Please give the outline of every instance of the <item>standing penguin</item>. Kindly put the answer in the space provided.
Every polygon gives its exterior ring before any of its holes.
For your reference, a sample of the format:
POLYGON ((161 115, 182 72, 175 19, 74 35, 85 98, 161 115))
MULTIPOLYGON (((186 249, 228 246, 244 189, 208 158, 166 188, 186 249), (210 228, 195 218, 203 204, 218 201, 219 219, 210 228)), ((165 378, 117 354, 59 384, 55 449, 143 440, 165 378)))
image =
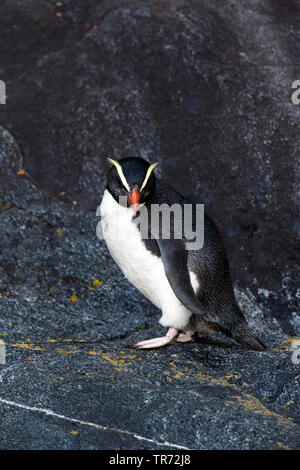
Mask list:
POLYGON ((126 158, 119 161, 108 159, 112 165, 107 175, 107 184, 100 207, 101 217, 102 233, 110 253, 129 281, 163 312, 159 323, 168 328, 167 335, 161 337, 139 342, 132 347, 139 349, 158 348, 174 341, 181 342, 192 341, 197 331, 221 331, 239 342, 259 351, 266 349, 265 345, 252 334, 246 321, 236 302, 235 298, 226 255, 222 240, 215 224, 206 214, 204 218, 204 243, 201 249, 187 250, 187 241, 182 233, 181 239, 174 235, 174 223, 170 227, 170 238, 166 239, 158 235, 151 218, 151 204, 167 204, 169 208, 174 204, 178 204, 183 208, 185 204, 191 204, 194 210, 195 206, 163 181, 153 175, 156 164, 150 164, 142 158, 126 158), (143 206, 147 209, 148 219, 147 237, 135 221, 143 206))

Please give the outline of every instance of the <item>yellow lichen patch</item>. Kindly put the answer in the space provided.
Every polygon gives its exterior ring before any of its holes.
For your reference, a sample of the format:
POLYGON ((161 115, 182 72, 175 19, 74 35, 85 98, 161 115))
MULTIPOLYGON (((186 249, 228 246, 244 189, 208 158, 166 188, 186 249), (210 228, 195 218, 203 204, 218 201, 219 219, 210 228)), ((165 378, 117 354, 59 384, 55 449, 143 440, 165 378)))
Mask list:
POLYGON ((290 338, 286 340, 285 340, 281 343, 282 345, 288 343, 300 342, 300 339, 298 338, 290 338))
POLYGON ((72 302, 77 302, 78 298, 76 295, 72 295, 70 298, 72 302))
POLYGON ((103 282, 97 279, 92 282, 94 286, 101 286, 103 282))
POLYGON ((52 343, 57 342, 57 340, 53 339, 48 339, 47 342, 52 343))
POLYGON ((14 347, 19 347, 25 349, 39 351, 41 351, 46 350, 38 346, 35 347, 27 344, 25 343, 16 343, 11 345, 14 347))
POLYGON ((31 356, 29 356, 24 360, 29 361, 36 361, 37 359, 31 356))
POLYGON ((234 376, 233 374, 229 374, 224 377, 228 380, 229 380, 235 377, 234 376))
MULTIPOLYGON (((185 365, 180 368, 180 369, 176 366, 174 362, 170 362, 171 369, 173 373, 174 373, 173 378, 177 379, 180 378, 194 378, 198 377, 198 373, 192 372, 189 367, 185 366, 185 365)), ((202 365, 200 362, 198 365, 202 365)))
POLYGON ((276 420, 280 424, 285 425, 289 425, 293 422, 293 418, 287 418, 275 412, 268 410, 257 398, 252 395, 243 392, 243 396, 238 396, 236 395, 231 397, 237 401, 229 401, 225 403, 235 405, 240 404, 248 411, 254 411, 266 417, 271 417, 276 420))
POLYGON ((25 343, 16 343, 11 345, 14 347, 20 347, 26 349, 32 350, 33 348, 27 344, 25 343))
POLYGON ((102 358, 114 365, 115 365, 115 366, 119 364, 117 360, 115 360, 112 358, 107 355, 109 354, 104 354, 103 352, 102 357, 102 358))
POLYGON ((128 371, 127 367, 129 366, 131 360, 135 360, 136 356, 135 354, 126 354, 126 353, 122 351, 119 353, 103 353, 102 352, 101 357, 112 364, 117 371, 128 371))
POLYGON ((173 374, 173 378, 179 378, 183 376, 184 374, 180 372, 177 372, 174 376, 173 374))
POLYGON ((235 379, 236 380, 242 377, 242 374, 238 373, 240 374, 234 374, 230 373, 232 374, 228 374, 224 376, 224 379, 229 380, 235 379))
POLYGON ((70 339, 63 339, 64 342, 71 342, 74 340, 70 339))
POLYGON ((202 382, 208 382, 228 388, 240 394, 231 397, 235 400, 224 402, 231 405, 241 405, 248 411, 256 412, 266 417, 274 418, 280 425, 289 426, 293 424, 293 419, 288 417, 283 416, 275 412, 269 410, 252 394, 242 391, 236 384, 229 381, 224 377, 214 377, 204 373, 201 370, 195 373, 191 371, 188 367, 184 366, 179 369, 172 361, 170 364, 172 371, 177 373, 173 377, 197 378, 202 382))
POLYGON ((281 442, 278 441, 277 444, 279 447, 285 450, 291 450, 290 448, 281 442))
POLYGON ((90 351, 89 352, 90 355, 96 355, 100 353, 93 350, 92 350, 90 351))
POLYGON ((70 434, 75 435, 76 435, 80 432, 76 430, 72 430, 70 433, 70 434))
POLYGON ((6 297, 8 297, 12 294, 11 293, 10 291, 6 291, 6 297))
POLYGON ((60 237, 63 237, 64 235, 64 234, 63 230, 59 229, 60 228, 55 228, 54 230, 56 234, 60 237))
POLYGON ((298 338, 290 338, 288 339, 283 341, 280 345, 280 346, 284 346, 286 348, 283 350, 288 351, 293 351, 294 348, 298 346, 300 346, 300 339, 298 338))

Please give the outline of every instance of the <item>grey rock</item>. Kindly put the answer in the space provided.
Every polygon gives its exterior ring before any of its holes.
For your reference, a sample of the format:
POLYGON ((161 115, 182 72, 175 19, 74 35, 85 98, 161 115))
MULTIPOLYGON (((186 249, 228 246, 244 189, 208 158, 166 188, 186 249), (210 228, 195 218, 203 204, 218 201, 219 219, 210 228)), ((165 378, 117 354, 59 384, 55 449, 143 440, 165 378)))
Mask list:
POLYGON ((296 197, 299 144, 299 108, 291 103, 291 82, 300 77, 298 29, 300 14, 296 2, 240 1, 186 1, 87 1, 35 2, 3 1, 0 32, 1 77, 7 84, 7 105, 0 105, 0 245, 0 338, 6 342, 6 364, 0 366, 0 449, 230 449, 274 449, 299 447, 299 365, 291 361, 299 324, 298 303, 297 202, 296 197), (253 330, 267 343, 269 349, 264 354, 247 350, 222 335, 201 334, 196 344, 174 344, 156 351, 132 351, 126 346, 136 340, 162 334, 164 329, 158 325, 159 311, 128 283, 96 235, 97 209, 105 183, 106 156, 119 157, 135 153, 161 164, 160 172, 184 194, 205 202, 224 236, 238 300, 253 330), (16 175, 24 167, 26 175, 16 175))
POLYGON ((0 338, 5 342, 6 363, 0 366, 0 449, 151 449, 155 450, 198 449, 296 449, 299 442, 299 365, 292 363, 292 346, 295 342, 272 323, 268 325, 251 289, 242 290, 236 287, 236 297, 252 328, 269 345, 266 353, 250 352, 221 334, 212 335, 202 333, 195 344, 174 344, 156 351, 132 351, 127 346, 139 339, 163 334, 164 329, 157 324, 161 313, 126 280, 107 252, 104 242, 96 237, 96 226, 99 220, 95 212, 63 200, 64 196, 49 199, 49 194, 38 190, 28 175, 20 176, 8 169, 3 169, 0 176, 0 231, 0 338))
POLYGON ((226 1, 221 4, 213 1, 189 1, 121 2, 71 1, 41 3, 40 9, 34 7, 33 2, 4 2, 0 44, 11 45, 2 51, 3 77, 7 83, 8 104, 0 108, 1 123, 15 136, 21 148, 26 169, 35 180, 54 194, 63 191, 89 209, 96 208, 105 182, 106 156, 119 157, 136 154, 161 163, 161 171, 179 191, 206 204, 206 208, 214 217, 225 239, 230 259, 233 278, 243 287, 250 287, 265 310, 265 316, 274 317, 288 334, 295 334, 295 322, 291 321, 299 306, 297 295, 299 255, 297 232, 298 217, 296 188, 299 183, 299 107, 291 103, 292 81, 300 77, 298 34, 300 15, 296 2, 226 1))

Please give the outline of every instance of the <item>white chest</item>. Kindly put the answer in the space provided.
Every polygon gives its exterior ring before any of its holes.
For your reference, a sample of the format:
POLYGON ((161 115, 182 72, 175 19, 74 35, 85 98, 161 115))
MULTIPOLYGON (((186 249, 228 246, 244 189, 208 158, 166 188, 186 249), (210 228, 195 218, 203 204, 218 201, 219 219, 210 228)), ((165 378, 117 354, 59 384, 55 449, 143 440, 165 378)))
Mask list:
POLYGON ((141 238, 141 234, 132 219, 133 215, 132 209, 120 206, 114 199, 106 189, 103 197, 100 209, 101 211, 101 220, 103 237, 112 256, 130 282, 136 287, 159 308, 162 308, 161 301, 161 284, 168 284, 161 259, 151 253, 146 248, 141 238))
MULTIPOLYGON (((191 314, 181 303, 175 295, 165 275, 163 264, 161 258, 154 255, 146 248, 142 240, 140 232, 132 220, 133 212, 131 208, 126 208, 119 205, 106 189, 100 207, 101 217, 102 235, 113 258, 119 266, 129 281, 138 289, 156 306, 163 311, 163 315, 160 321, 164 326, 172 326, 182 330, 187 323, 191 314)), ((193 272, 190 272, 190 278, 195 292, 199 286, 197 278, 193 272)))

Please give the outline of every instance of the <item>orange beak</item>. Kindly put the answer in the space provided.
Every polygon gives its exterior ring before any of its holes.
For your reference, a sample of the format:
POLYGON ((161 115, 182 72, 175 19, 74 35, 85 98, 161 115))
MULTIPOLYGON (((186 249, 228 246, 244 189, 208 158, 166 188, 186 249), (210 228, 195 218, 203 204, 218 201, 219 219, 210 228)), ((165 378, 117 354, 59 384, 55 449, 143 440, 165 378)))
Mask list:
POLYGON ((136 189, 132 189, 130 196, 128 193, 128 199, 129 205, 133 208, 134 212, 134 214, 136 214, 140 200, 140 195, 138 190, 136 189))

